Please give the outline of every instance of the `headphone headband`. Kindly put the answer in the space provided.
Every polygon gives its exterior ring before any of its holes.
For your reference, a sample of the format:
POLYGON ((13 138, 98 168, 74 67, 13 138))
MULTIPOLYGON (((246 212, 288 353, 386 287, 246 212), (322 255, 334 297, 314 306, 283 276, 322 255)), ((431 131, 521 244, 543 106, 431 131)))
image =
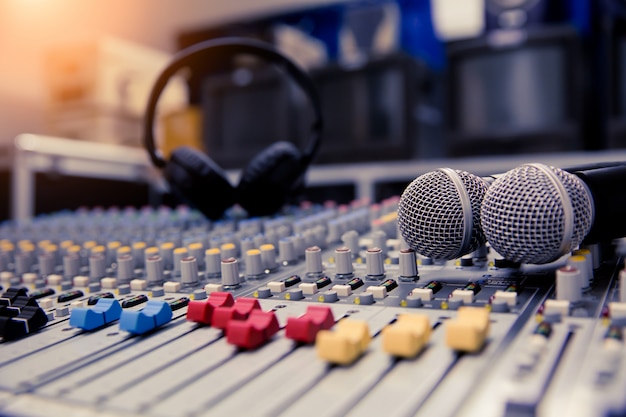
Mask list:
POLYGON ((240 54, 248 54, 260 57, 267 61, 283 68, 305 93, 313 107, 315 118, 312 124, 310 141, 303 154, 303 163, 307 164, 311 162, 319 147, 321 130, 323 125, 320 100, 313 82, 308 75, 293 62, 270 45, 266 43, 254 40, 241 38, 221 38, 197 43, 175 54, 169 64, 160 74, 151 90, 144 119, 144 144, 154 165, 160 168, 164 168, 167 163, 155 145, 154 132, 154 121, 158 100, 170 78, 183 68, 191 66, 195 60, 202 59, 231 57, 240 54))

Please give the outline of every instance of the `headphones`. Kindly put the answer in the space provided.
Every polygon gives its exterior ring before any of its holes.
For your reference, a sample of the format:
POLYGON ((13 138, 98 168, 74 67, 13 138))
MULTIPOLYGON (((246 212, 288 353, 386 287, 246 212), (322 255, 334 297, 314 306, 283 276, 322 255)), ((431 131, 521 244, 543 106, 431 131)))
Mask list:
POLYGON ((262 216, 274 214, 286 203, 289 198, 304 187, 304 176, 319 147, 323 123, 319 98, 312 80, 295 63, 268 44, 254 40, 238 38, 222 38, 199 43, 180 51, 160 74, 151 90, 144 119, 144 143, 153 164, 161 169, 174 194, 186 203, 196 208, 211 220, 219 219, 226 209, 237 203, 251 216, 262 216), (168 161, 155 146, 154 127, 157 102, 169 79, 181 69, 189 67, 199 60, 213 60, 230 58, 240 54, 254 55, 278 66, 288 74, 306 95, 314 110, 314 120, 310 129, 310 141, 303 153, 293 143, 284 141, 274 143, 255 156, 242 172, 239 184, 235 187, 230 183, 224 171, 208 155, 191 147, 181 146, 172 151, 168 161))

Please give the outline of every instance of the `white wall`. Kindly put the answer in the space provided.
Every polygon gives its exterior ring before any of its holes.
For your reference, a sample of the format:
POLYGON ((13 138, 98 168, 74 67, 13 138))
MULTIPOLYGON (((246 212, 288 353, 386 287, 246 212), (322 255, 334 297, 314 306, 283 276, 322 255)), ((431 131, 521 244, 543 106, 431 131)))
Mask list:
POLYGON ((169 52, 174 51, 177 33, 182 30, 205 27, 210 25, 279 10, 331 2, 331 0, 107 0, 0 0, 0 144, 9 143, 17 134, 27 132, 42 133, 44 124, 45 100, 42 64, 45 52, 50 46, 94 39, 103 34, 116 36, 169 52))

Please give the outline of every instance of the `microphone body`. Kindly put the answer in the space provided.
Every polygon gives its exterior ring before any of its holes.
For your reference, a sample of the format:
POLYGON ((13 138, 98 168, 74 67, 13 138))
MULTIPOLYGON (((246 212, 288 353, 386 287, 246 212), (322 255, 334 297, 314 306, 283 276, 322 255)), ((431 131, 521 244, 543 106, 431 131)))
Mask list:
POLYGON ((587 186, 590 191, 595 210, 595 214, 592 226, 583 243, 593 244, 626 236, 626 166, 621 165, 617 166, 574 172, 587 186))
POLYGON ((485 195, 481 210, 481 225, 487 239, 496 251, 509 260, 525 263, 541 264, 554 261, 584 243, 593 243, 626 235, 626 193, 620 191, 626 188, 626 168, 623 164, 578 171, 573 173, 541 164, 525 164, 508 172, 494 182, 485 195))

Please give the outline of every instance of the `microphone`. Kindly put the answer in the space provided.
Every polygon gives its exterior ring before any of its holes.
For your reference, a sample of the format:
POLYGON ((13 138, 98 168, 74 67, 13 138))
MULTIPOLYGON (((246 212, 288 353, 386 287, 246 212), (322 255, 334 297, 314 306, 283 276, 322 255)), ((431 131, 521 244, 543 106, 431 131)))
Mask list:
POLYGON ((402 194, 398 206, 398 225, 402 236, 409 246, 418 253, 429 258, 452 260, 475 250, 487 240, 480 226, 480 207, 488 187, 488 182, 482 178, 464 171, 447 168, 440 169, 424 174, 412 181, 402 194))
MULTIPOLYGON (((398 223, 401 234, 409 246, 419 254, 436 259, 452 260, 472 252, 488 240, 481 227, 480 214, 481 206, 486 190, 494 180, 506 174, 496 174, 486 177, 479 177, 465 171, 442 168, 416 178, 404 191, 399 203, 398 214, 398 223)), ((618 161, 600 162, 564 168, 564 172, 595 171, 601 168, 626 167, 626 162, 618 161)), ((619 188, 617 183, 613 189, 619 188)))
POLYGON ((626 236, 626 193, 622 192, 626 179, 626 166, 620 164, 572 172, 537 163, 523 165, 512 170, 495 180, 485 194, 481 210, 481 225, 487 240, 496 251, 507 259, 523 263, 542 264, 554 261, 584 243, 593 243, 626 236))

